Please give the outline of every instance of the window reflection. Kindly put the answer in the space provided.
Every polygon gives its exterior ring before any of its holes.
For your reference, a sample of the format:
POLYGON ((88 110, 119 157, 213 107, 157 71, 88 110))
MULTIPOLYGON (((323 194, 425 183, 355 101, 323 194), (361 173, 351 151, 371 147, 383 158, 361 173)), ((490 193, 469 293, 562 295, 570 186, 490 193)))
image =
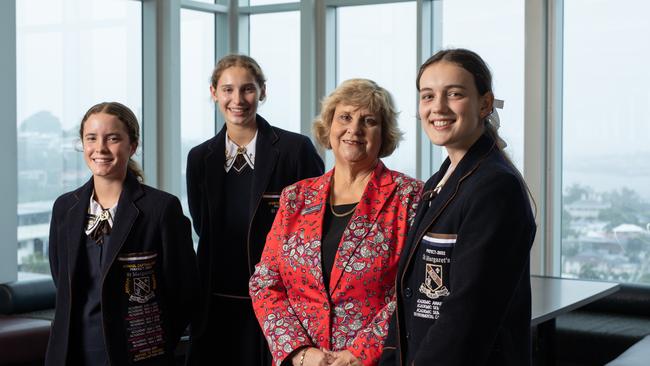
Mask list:
POLYGON ((91 177, 79 150, 78 127, 84 112, 91 106, 102 101, 119 101, 129 106, 141 119, 142 102, 141 51, 141 2, 111 2, 95 0, 22 0, 16 2, 17 86, 17 123, 18 207, 17 250, 19 279, 39 274, 50 274, 47 259, 49 224, 53 202, 59 195, 83 185, 91 177))
MULTIPOLYGON (((188 152, 191 148, 214 136, 215 132, 215 107, 210 95, 210 82, 213 69, 216 63, 215 56, 215 14, 183 9, 181 9, 181 65, 180 69, 181 77, 181 172, 182 176, 181 189, 181 202, 185 213, 189 218, 189 211, 187 203, 187 193, 185 176, 188 152)), ((198 244, 198 238, 194 234, 194 242, 198 244)))
POLYGON ((572 0, 564 2, 563 117, 562 175, 563 187, 562 218, 562 245, 561 268, 563 276, 617 281, 650 283, 650 163, 650 119, 646 110, 650 99, 650 75, 647 71, 647 60, 650 56, 650 43, 642 41, 636 35, 650 34, 650 25, 644 17, 650 10, 650 4, 644 0, 616 1, 605 1, 572 0))
MULTIPOLYGON (((416 2, 345 7, 337 8, 337 85, 350 78, 365 78, 372 79, 392 94, 399 114, 398 119, 399 128, 404 132, 404 139, 392 155, 382 159, 390 169, 400 171, 412 176, 416 176, 416 137, 415 132, 419 125, 416 118, 416 91, 415 87, 416 67, 416 2)), ((328 159, 328 169, 332 164, 332 160, 328 159)))
POLYGON ((271 125, 291 131, 300 133, 300 105, 301 101, 300 86, 300 12, 284 12, 280 13, 250 15, 250 54, 260 65, 267 79, 267 98, 259 107, 259 112, 271 125))
POLYGON ((443 48, 459 47, 466 48, 478 53, 489 65, 493 74, 493 87, 496 98, 505 101, 503 110, 498 110, 501 122, 499 133, 508 144, 505 150, 517 168, 523 172, 524 127, 524 38, 525 2, 518 0, 488 1, 475 0, 442 1, 443 9, 442 21, 443 35, 442 40, 443 48), (469 13, 466 9, 473 9, 469 13))

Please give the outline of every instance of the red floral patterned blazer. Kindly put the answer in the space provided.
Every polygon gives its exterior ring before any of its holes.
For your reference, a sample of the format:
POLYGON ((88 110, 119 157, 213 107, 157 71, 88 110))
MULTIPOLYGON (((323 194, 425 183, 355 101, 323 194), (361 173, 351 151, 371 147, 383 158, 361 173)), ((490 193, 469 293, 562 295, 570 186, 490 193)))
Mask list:
POLYGON ((331 275, 328 295, 323 282, 321 259, 321 244, 322 226, 333 170, 320 177, 303 180, 284 189, 280 199, 280 207, 268 236, 261 260, 250 281, 250 293, 257 318, 268 341, 275 364, 279 366, 293 351, 303 346, 322 347, 336 351, 347 349, 366 365, 375 365, 378 361, 387 332, 388 321, 395 307, 394 285, 399 258, 419 200, 422 182, 386 168, 379 162, 343 235, 339 245, 331 275))

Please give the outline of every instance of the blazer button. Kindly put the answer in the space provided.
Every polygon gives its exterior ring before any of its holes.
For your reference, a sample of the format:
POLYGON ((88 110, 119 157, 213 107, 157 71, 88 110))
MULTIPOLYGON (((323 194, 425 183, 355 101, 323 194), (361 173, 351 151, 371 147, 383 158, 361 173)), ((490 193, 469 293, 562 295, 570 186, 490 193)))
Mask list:
POLYGON ((406 287, 408 288, 405 288, 403 292, 405 297, 407 298, 411 298, 413 294, 412 290, 411 289, 411 288, 406 287))
POLYGON ((406 332, 406 338, 407 340, 410 339, 410 332, 406 332))

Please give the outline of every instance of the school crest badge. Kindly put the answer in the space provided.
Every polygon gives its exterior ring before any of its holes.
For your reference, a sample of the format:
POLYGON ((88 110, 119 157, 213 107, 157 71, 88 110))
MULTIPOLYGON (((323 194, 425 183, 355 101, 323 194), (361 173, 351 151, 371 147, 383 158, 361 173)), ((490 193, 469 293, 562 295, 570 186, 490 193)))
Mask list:
POLYGON ((429 298, 432 299, 436 299, 440 297, 449 295, 449 291, 443 284, 443 276, 442 265, 433 264, 427 263, 425 271, 425 278, 419 289, 419 291, 429 298))
POLYGON ((129 301, 143 304, 155 297, 155 292, 157 285, 155 274, 155 268, 157 254, 151 254, 143 253, 140 255, 134 255, 124 256, 117 258, 123 263, 123 267, 126 271, 126 277, 124 289, 129 296, 129 301))
POLYGON ((152 285, 152 278, 148 276, 142 277, 134 277, 133 280, 132 292, 130 292, 130 300, 140 303, 145 303, 149 300, 154 296, 152 285))

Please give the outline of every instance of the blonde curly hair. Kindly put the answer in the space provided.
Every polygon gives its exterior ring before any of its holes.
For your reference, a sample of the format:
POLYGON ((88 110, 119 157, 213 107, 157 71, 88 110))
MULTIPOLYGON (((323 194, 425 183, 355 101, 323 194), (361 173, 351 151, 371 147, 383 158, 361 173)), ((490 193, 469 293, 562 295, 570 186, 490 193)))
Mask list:
POLYGON ((320 113, 313 122, 313 133, 317 142, 325 149, 331 149, 329 138, 334 113, 337 105, 342 104, 365 108, 377 116, 381 126, 381 147, 379 153, 379 158, 390 156, 398 146, 403 134, 397 124, 397 113, 391 94, 372 80, 358 78, 346 80, 342 83, 329 95, 322 100, 320 113))

